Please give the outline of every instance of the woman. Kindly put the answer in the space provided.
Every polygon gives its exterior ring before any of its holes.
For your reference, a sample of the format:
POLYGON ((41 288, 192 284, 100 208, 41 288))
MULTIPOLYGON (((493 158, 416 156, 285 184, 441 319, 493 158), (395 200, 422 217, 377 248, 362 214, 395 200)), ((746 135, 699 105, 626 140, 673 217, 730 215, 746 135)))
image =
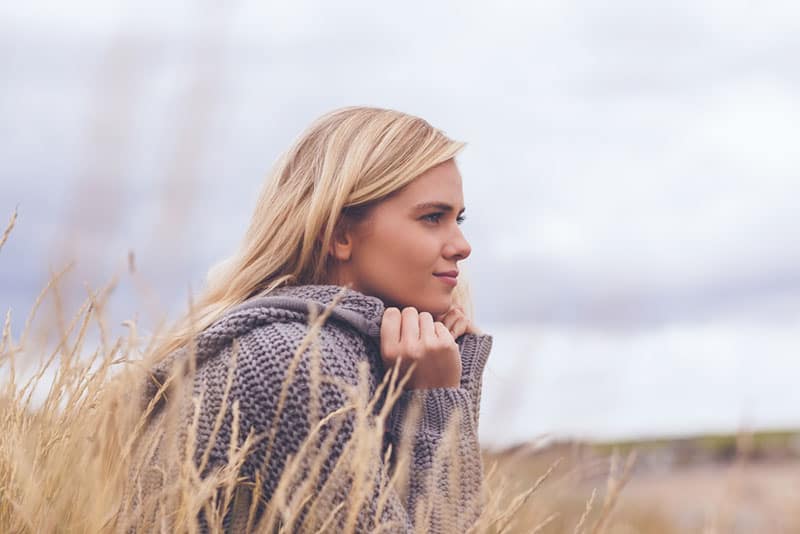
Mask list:
MULTIPOLYGON (((277 163, 258 200, 253 219, 237 254, 210 271, 207 288, 179 327, 154 351, 160 361, 147 395, 155 419, 164 417, 159 400, 178 362, 190 362, 195 371, 181 398, 178 421, 189 421, 174 444, 162 432, 155 446, 154 465, 188 438, 196 445, 194 460, 204 478, 237 461, 238 489, 216 497, 220 515, 208 507, 201 511, 203 527, 215 523, 233 531, 247 530, 267 515, 295 529, 339 528, 361 530, 465 532, 481 512, 482 467, 477 432, 482 371, 493 342, 471 323, 466 287, 459 277, 459 263, 472 252, 460 229, 464 208, 461 178, 453 158, 463 146, 419 118, 388 109, 349 107, 330 112, 313 123, 277 163), (362 454, 378 464, 377 470, 344 468, 344 456, 353 455, 353 437, 362 419, 348 408, 358 387, 376 398, 389 368, 407 378, 402 390, 391 400, 385 390, 373 413, 386 409, 382 450, 362 454), (302 485, 309 499, 300 503, 295 491, 302 485), (303 460, 310 450, 324 451, 320 458, 303 460), (456 442, 450 447, 445 437, 454 429, 456 442), (317 337, 316 359, 308 340, 317 337), (240 446, 247 446, 247 454, 236 456, 240 446), (201 399, 194 410, 191 395, 201 399)), ((156 468, 138 488, 138 501, 171 478, 156 468)))

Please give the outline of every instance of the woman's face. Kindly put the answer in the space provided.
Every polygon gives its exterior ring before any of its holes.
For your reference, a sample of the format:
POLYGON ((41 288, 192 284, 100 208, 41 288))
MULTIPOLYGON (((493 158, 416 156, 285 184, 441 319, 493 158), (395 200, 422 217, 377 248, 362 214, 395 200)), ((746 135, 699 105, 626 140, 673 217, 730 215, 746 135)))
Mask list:
POLYGON ((354 290, 380 298, 388 306, 404 307, 409 306, 438 315, 446 312, 450 308, 454 285, 436 274, 459 270, 458 262, 469 256, 471 249, 459 226, 464 208, 461 176, 453 159, 429 169, 403 188, 371 208, 367 217, 354 226, 333 244, 333 253, 340 260, 334 275, 336 283, 343 285, 350 282, 354 290))

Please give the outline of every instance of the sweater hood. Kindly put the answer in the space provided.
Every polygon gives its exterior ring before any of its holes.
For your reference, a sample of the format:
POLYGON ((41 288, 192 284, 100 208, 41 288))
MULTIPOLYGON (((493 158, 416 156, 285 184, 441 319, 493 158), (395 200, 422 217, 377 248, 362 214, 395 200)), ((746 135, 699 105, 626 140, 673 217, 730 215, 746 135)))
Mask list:
MULTIPOLYGON (((299 285, 295 286, 283 286, 275 289, 265 296, 250 299, 230 309, 208 327, 197 335, 196 366, 201 366, 203 362, 221 350, 235 339, 258 327, 275 322, 308 321, 312 307, 320 314, 341 294, 339 302, 332 310, 327 320, 345 324, 353 328, 361 334, 379 342, 381 321, 385 306, 379 298, 367 295, 343 286, 333 285, 299 285)), ((151 399, 168 377, 176 363, 184 359, 187 348, 183 347, 155 366, 145 394, 147 399, 151 399)))
POLYGON ((262 307, 295 311, 308 316, 310 307, 315 307, 318 314, 322 312, 340 295, 339 303, 332 309, 330 319, 348 324, 364 335, 372 337, 380 337, 380 324, 385 307, 383 302, 377 297, 367 295, 352 289, 336 285, 300 285, 298 286, 283 286, 275 289, 266 296, 255 298, 245 302, 232 309, 227 315, 255 308, 262 307))

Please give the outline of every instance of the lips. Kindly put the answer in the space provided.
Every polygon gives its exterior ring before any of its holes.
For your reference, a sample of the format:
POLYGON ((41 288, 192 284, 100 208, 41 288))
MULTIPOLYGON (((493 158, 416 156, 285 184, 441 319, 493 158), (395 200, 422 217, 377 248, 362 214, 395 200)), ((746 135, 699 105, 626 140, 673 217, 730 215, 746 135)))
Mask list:
POLYGON ((447 271, 449 272, 438 273, 434 273, 434 277, 435 276, 442 282, 453 289, 457 285, 457 281, 458 271, 447 271))

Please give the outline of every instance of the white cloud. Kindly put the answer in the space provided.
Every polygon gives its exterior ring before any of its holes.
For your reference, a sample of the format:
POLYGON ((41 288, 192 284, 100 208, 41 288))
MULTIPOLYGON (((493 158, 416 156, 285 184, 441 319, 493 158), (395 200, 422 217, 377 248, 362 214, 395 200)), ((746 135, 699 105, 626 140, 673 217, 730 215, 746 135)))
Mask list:
MULTIPOLYGON (((420 115, 469 145, 460 159, 469 218, 464 228, 474 247, 470 265, 481 318, 495 322, 608 329, 609 339, 584 337, 573 343, 565 332, 547 338, 563 354, 591 354, 612 388, 595 394, 614 400, 617 391, 640 392, 621 373, 633 364, 613 357, 628 342, 643 351, 681 352, 687 345, 708 343, 721 358, 734 358, 722 340, 741 340, 734 329, 710 331, 697 325, 712 318, 762 328, 793 323, 800 294, 800 223, 795 205, 800 192, 800 153, 795 148, 800 120, 800 78, 794 65, 800 49, 797 3, 693 2, 518 2, 374 5, 363 2, 268 4, 252 0, 221 11, 186 2, 127 2, 29 3, 0 8, 0 25, 12 36, 0 39, 1 96, 0 209, 9 212, 20 201, 25 211, 14 237, 26 247, 5 248, 0 258, 1 280, 29 288, 37 261, 45 270, 51 250, 76 234, 81 237, 80 256, 98 285, 133 247, 143 264, 162 274, 165 300, 185 298, 185 279, 201 280, 210 265, 236 247, 268 167, 311 119, 336 106, 359 103, 392 107, 420 115), (677 341, 663 333, 644 343, 629 336, 685 323, 693 341, 677 341), (195 191, 178 204, 163 194, 178 175, 195 191), (166 250, 174 253, 161 269, 151 262, 166 250), (92 201, 75 209, 76 195, 92 201), (26 255, 15 267, 10 252, 26 255)), ((654 384, 677 384, 686 368, 676 364, 674 376, 660 376, 654 384)), ((788 336, 780 346, 767 343, 764 354, 784 354, 794 340, 788 336)), ((622 418, 618 428, 633 428, 640 423, 622 418)))
POLYGON ((487 329, 496 339, 485 373, 480 437, 488 445, 506 445, 544 435, 598 439, 613 439, 635 435, 683 435, 708 431, 735 432, 742 428, 785 428, 800 425, 795 407, 800 400, 792 378, 800 371, 798 355, 800 315, 796 309, 792 324, 759 326, 745 325, 727 320, 680 324, 633 333, 624 333, 575 328, 536 326, 511 328, 498 325, 487 329))

